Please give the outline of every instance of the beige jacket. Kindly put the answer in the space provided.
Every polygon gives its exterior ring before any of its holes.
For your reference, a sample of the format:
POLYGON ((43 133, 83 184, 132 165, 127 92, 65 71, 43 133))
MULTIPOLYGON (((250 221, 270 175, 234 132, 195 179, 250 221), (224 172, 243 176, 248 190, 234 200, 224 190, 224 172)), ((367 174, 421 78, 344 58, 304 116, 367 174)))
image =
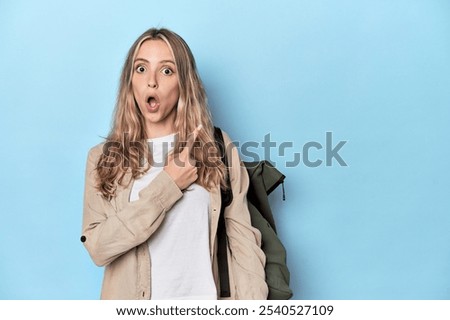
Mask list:
MULTIPOLYGON (((129 174, 125 180, 130 182, 124 187, 119 187, 116 197, 110 201, 105 200, 96 188, 95 168, 103 147, 103 143, 90 149, 87 162, 83 214, 82 241, 96 265, 105 267, 101 296, 102 299, 151 299, 151 259, 146 241, 159 227, 167 212, 184 195, 164 170, 145 188, 139 194, 139 200, 129 203, 132 181, 129 174)), ((231 163, 230 173, 231 185, 233 193, 233 203, 225 210, 225 215, 229 244, 229 264, 231 299, 266 299, 268 292, 264 272, 265 256, 260 248, 261 238, 259 231, 251 226, 246 197, 249 180, 246 169, 241 165, 237 150, 234 146, 226 149, 231 163)), ((210 193, 211 200, 210 211, 210 252, 214 277, 219 296, 219 284, 217 262, 217 248, 216 233, 221 205, 220 189, 216 187, 210 193)), ((228 136, 224 134, 225 142, 228 146, 231 142, 228 136)))

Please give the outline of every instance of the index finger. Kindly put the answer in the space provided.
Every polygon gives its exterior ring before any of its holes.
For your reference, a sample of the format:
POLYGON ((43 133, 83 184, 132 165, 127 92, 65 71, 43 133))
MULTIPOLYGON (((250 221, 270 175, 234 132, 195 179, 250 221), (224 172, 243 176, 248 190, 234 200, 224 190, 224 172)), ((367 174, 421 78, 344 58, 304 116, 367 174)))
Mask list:
POLYGON ((187 140, 186 147, 185 147, 189 153, 190 153, 194 146, 194 144, 200 130, 202 129, 202 124, 198 125, 196 129, 189 135, 187 140))

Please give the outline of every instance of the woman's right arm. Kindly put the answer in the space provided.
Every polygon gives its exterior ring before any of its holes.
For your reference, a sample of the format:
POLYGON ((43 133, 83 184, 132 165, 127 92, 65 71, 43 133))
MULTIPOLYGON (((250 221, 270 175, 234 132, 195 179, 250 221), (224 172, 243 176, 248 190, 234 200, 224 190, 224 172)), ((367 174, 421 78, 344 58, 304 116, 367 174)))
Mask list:
POLYGON ((180 189, 168 173, 164 170, 146 187, 139 192, 139 200, 131 202, 126 201, 120 210, 117 209, 115 197, 110 201, 106 200, 96 188, 97 182, 95 169, 102 150, 100 145, 91 149, 88 156, 86 171, 84 198, 82 235, 81 240, 95 263, 100 267, 108 264, 119 256, 147 240, 159 226, 170 209, 182 196, 180 189))

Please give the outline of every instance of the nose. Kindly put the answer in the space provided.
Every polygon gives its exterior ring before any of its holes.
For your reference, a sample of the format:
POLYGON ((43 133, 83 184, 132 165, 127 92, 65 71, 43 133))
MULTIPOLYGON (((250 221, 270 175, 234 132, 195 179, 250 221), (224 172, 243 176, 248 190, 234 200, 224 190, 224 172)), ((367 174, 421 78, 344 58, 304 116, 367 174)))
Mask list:
POLYGON ((148 84, 147 84, 149 88, 155 89, 158 88, 158 84, 156 79, 156 75, 154 75, 153 73, 149 75, 148 84))

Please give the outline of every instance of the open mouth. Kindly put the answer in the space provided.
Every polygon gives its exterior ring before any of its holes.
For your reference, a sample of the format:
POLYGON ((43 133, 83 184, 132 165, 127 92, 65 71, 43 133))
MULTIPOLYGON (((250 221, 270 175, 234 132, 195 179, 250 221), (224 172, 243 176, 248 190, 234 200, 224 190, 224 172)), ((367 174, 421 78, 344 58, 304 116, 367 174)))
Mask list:
POLYGON ((150 96, 147 100, 147 107, 149 110, 150 111, 155 111, 157 110, 159 106, 159 102, 157 98, 158 97, 150 96))

